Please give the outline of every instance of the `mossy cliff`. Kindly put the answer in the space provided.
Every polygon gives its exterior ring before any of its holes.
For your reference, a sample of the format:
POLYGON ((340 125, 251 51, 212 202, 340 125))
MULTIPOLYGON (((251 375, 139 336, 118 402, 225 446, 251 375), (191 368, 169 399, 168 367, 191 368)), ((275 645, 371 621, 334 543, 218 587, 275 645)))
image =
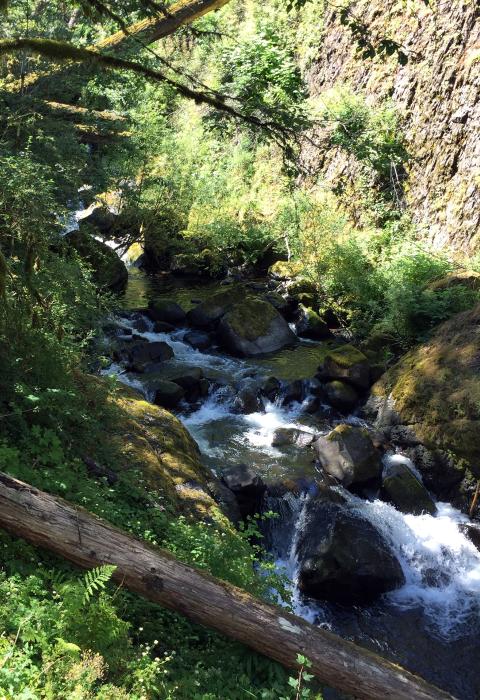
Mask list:
POLYGON ((457 482, 470 472, 476 479, 480 479, 480 304, 473 309, 458 315, 441 325, 428 342, 410 351, 373 386, 368 408, 376 415, 377 425, 386 429, 392 441, 414 448, 419 444, 437 453, 449 475, 438 464, 431 487, 448 486, 455 481, 454 468, 457 472, 457 482))
MULTIPOLYGON (((402 120, 410 159, 405 190, 410 212, 430 240, 440 247, 446 243, 465 251, 478 250, 480 246, 480 133, 478 127, 480 116, 480 20, 477 1, 439 3, 358 0, 352 7, 353 15, 368 28, 369 38, 395 38, 408 57, 407 65, 401 66, 396 57, 366 59, 361 57, 349 28, 340 25, 337 7, 326 7, 324 21, 324 39, 307 77, 312 98, 321 98, 327 89, 340 85, 347 85, 355 91, 365 93, 372 104, 391 98, 402 120)), ((320 167, 334 185, 340 176, 348 174, 351 163, 339 149, 326 151, 308 146, 304 154, 306 162, 312 167, 320 167)))

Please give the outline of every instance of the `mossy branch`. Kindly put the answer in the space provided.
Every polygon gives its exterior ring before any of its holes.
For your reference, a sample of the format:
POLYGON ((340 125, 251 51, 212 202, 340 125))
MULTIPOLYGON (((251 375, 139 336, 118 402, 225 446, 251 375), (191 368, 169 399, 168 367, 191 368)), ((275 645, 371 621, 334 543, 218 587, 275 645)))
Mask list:
POLYGON ((155 82, 160 82, 170 86, 183 96, 200 104, 205 104, 251 125, 265 130, 279 143, 285 145, 288 139, 287 130, 281 125, 271 121, 265 121, 254 116, 244 114, 219 97, 195 90, 175 80, 168 77, 160 71, 146 67, 136 62, 115 56, 104 54, 93 48, 85 48, 77 47, 69 43, 56 40, 39 38, 0 39, 0 55, 26 50, 41 55, 54 61, 60 62, 64 61, 94 65, 109 70, 124 70, 133 72, 155 82))

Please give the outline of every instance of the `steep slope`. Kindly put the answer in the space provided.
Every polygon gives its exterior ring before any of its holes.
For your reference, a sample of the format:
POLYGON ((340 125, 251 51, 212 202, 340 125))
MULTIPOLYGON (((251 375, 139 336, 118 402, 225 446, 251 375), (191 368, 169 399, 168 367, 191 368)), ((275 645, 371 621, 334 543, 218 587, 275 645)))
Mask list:
MULTIPOLYGON (((363 91, 373 103, 390 97, 396 106, 404 124, 410 157, 409 175, 405 186, 407 201, 415 221, 429 240, 439 247, 449 243, 459 250, 467 252, 480 249, 480 8, 476 0, 443 1, 426 4, 420 0, 406 3, 395 0, 359 0, 351 5, 352 14, 367 26, 374 43, 379 38, 391 38, 401 44, 408 56, 408 63, 402 67, 394 56, 386 60, 361 58, 349 29, 340 24, 337 8, 327 8, 324 20, 324 40, 307 77, 312 97, 320 97, 324 91, 336 85, 346 84, 356 91, 363 91)), ((332 182, 349 167, 345 157, 337 151, 324 154, 310 147, 304 155, 311 167, 318 164, 332 182)))

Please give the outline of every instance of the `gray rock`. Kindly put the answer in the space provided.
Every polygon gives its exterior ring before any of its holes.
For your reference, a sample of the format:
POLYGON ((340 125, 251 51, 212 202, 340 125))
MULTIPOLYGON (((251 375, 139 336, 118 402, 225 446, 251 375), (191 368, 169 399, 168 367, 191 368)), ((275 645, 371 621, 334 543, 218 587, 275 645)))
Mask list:
POLYGON ((360 390, 366 390, 370 385, 370 367, 368 359, 361 351, 351 345, 344 345, 329 352, 325 357, 322 366, 319 371, 319 378, 326 380, 340 380, 348 383, 360 390))
POLYGON ((260 476, 250 467, 243 464, 226 469, 222 474, 222 480, 225 484, 235 495, 243 518, 249 515, 253 515, 261 510, 261 506, 266 489, 266 485, 260 476))
POLYGON ((206 329, 211 329, 215 327, 221 319, 232 306, 242 298, 244 291, 238 288, 229 288, 224 291, 218 292, 205 301, 201 302, 187 313, 187 319, 189 324, 195 328, 206 329))
POLYGON ((162 341, 152 342, 145 341, 134 345, 128 349, 129 363, 129 368, 138 372, 144 372, 149 364, 163 362, 174 357, 174 353, 170 345, 162 341))
POLYGON ((176 324, 184 322, 186 318, 186 314, 179 304, 173 301, 167 300, 161 300, 157 301, 152 301, 149 305, 148 314, 152 321, 158 321, 176 324))
POLYGON ((202 351, 208 349, 212 345, 212 341, 210 335, 203 331, 191 331, 186 333, 184 337, 184 341, 193 347, 194 349, 202 351))
POLYGON ((405 582, 401 566, 385 539, 371 523, 358 515, 353 508, 339 499, 335 501, 322 496, 308 503, 304 528, 299 539, 297 550, 299 562, 299 588, 303 594, 317 599, 350 604, 355 603, 368 603, 384 593, 399 587, 405 582))
POLYGON ((325 393, 325 398, 328 403, 335 408, 343 412, 350 412, 355 408, 359 401, 359 396, 355 389, 351 386, 342 381, 336 380, 325 383, 324 387, 325 393))
POLYGON ((272 441, 272 446, 294 445, 301 448, 305 448, 312 444, 315 438, 314 434, 294 428, 279 428, 274 433, 272 441))
POLYGON ((268 303, 259 299, 248 298, 234 306, 226 312, 219 324, 218 335, 221 344, 228 350, 236 355, 249 357, 277 351, 295 342, 296 337, 283 317, 268 303))
POLYGON ((417 515, 422 513, 435 514, 436 510, 436 506, 431 496, 425 487, 406 464, 398 463, 394 463, 389 469, 382 483, 382 496, 392 503, 399 510, 405 513, 410 513, 417 515))
POLYGON ((299 316, 296 323, 296 329, 299 336, 315 340, 321 340, 332 337, 332 334, 325 322, 312 308, 300 305, 299 310, 299 316))
POLYGON ((261 393, 265 396, 271 401, 275 401, 278 397, 280 393, 281 387, 281 383, 276 377, 272 376, 266 380, 261 388, 261 393))
POLYGON ((182 387, 172 381, 164 380, 157 381, 154 403, 168 409, 177 407, 180 402, 183 398, 185 393, 182 387))
POLYGON ((382 470, 382 465, 380 453, 374 446, 368 433, 365 429, 345 424, 341 424, 328 434, 317 439, 314 444, 314 450, 323 470, 347 487, 352 485, 361 484, 376 478, 380 478, 382 470))

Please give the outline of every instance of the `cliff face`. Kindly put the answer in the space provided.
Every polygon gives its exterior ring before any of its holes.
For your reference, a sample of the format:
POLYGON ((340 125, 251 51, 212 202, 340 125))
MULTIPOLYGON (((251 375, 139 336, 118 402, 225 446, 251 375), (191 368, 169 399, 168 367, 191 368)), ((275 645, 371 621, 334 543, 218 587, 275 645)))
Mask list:
MULTIPOLYGON (((362 91, 372 103, 385 98, 392 99, 403 122, 411 158, 405 190, 408 207, 427 239, 439 247, 448 243, 465 252, 480 250, 480 5, 477 0, 433 0, 430 7, 421 0, 359 0, 352 5, 353 14, 368 25, 372 37, 393 38, 405 48, 409 58, 407 65, 401 67, 396 59, 362 59, 358 54, 349 29, 340 25, 335 9, 327 10, 325 18, 325 40, 307 77, 311 95, 317 98, 327 89, 339 84, 346 84, 356 91, 362 91)), ((320 161, 327 178, 334 180, 337 174, 350 166, 339 152, 320 156, 318 151, 312 149, 304 155, 311 166, 320 161)))

